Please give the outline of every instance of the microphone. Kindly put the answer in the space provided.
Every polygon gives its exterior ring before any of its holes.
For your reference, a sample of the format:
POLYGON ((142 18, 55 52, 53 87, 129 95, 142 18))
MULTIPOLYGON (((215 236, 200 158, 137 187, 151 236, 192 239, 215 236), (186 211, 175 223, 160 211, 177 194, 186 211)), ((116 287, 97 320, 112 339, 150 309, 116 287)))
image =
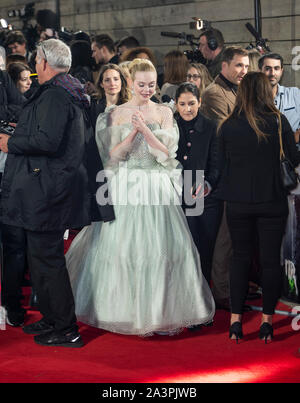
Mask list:
POLYGON ((258 33, 255 29, 250 23, 246 23, 245 25, 246 27, 253 36, 254 36, 257 41, 261 41, 259 40, 261 39, 258 33))
POLYGON ((245 25, 246 27, 253 36, 255 37, 257 44, 258 45, 264 48, 269 52, 270 52, 270 48, 268 47, 266 43, 268 40, 269 39, 265 39, 261 38, 259 34, 256 30, 250 23, 246 23, 245 25))
POLYGON ((161 35, 164 36, 176 38, 183 38, 183 34, 182 33, 170 32, 161 32, 161 35))

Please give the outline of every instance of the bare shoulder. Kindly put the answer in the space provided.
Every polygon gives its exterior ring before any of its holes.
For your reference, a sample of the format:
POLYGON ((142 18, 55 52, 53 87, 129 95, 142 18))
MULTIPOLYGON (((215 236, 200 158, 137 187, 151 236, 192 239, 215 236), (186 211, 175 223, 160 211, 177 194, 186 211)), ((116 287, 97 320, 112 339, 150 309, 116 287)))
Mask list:
POLYGON ((121 105, 115 106, 111 107, 111 108, 108 112, 110 115, 110 117, 114 123, 114 124, 118 125, 119 124, 123 124, 125 119, 126 120, 127 120, 129 111, 128 112, 128 108, 125 103, 121 105))

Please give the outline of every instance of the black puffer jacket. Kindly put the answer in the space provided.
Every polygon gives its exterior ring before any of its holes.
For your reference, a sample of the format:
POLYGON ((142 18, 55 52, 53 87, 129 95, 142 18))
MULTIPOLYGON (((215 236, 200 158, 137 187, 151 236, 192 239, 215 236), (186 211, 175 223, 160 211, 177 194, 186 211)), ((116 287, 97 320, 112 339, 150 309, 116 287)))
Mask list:
MULTIPOLYGON (((1 218, 4 223, 35 231, 50 231, 81 227, 90 223, 92 218, 91 207, 94 201, 88 176, 89 167, 87 166, 89 159, 87 151, 90 146, 90 140, 87 136, 83 111, 86 101, 80 84, 77 80, 66 74, 59 74, 41 86, 25 105, 14 135, 8 141, 9 152, 2 182, 1 218)), ((113 220, 113 208, 109 205, 104 220, 113 220)))

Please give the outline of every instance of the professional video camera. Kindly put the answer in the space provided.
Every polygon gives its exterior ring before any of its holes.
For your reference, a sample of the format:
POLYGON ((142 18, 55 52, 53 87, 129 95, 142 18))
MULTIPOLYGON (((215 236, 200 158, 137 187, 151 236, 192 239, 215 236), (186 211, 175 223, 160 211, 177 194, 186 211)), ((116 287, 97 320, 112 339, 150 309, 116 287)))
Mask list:
POLYGON ((8 15, 10 18, 19 17, 22 19, 29 19, 34 16, 35 10, 35 4, 34 2, 26 4, 22 9, 16 9, 10 10, 8 11, 8 15))
MULTIPOLYGON (((178 46, 183 46, 188 45, 192 46, 190 50, 184 50, 183 52, 187 57, 190 62, 206 64, 206 60, 198 48, 200 35, 197 37, 191 34, 187 34, 184 32, 180 33, 172 32, 161 32, 162 36, 177 38, 179 39, 178 46)), ((206 20, 202 20, 201 18, 193 17, 194 21, 189 23, 189 28, 198 30, 196 31, 201 31, 206 30, 211 28, 211 22, 206 20)))
POLYGON ((36 3, 33 2, 26 4, 23 8, 19 9, 13 9, 8 11, 8 16, 11 18, 19 17, 22 21, 23 22, 23 26, 21 29, 27 41, 27 47, 30 51, 34 50, 37 41, 39 36, 36 27, 33 27, 30 23, 29 25, 29 20, 34 17, 35 13, 35 4, 36 3))
POLYGON ((190 44, 190 45, 192 49, 183 51, 183 52, 187 57, 190 62, 203 63, 205 63, 205 60, 201 52, 199 51, 198 46, 198 42, 194 42, 194 40, 200 39, 198 38, 197 38, 193 35, 187 34, 184 32, 180 33, 172 32, 161 32, 162 37, 163 36, 170 37, 179 39, 178 44, 180 46, 182 46, 190 44))

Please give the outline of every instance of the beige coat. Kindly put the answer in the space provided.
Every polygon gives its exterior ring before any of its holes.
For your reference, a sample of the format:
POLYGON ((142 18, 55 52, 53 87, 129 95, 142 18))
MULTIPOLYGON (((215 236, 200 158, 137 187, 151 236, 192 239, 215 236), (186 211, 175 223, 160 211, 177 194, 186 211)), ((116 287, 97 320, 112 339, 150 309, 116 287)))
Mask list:
POLYGON ((218 124, 229 115, 232 111, 235 105, 236 95, 234 91, 226 85, 226 84, 218 75, 215 80, 206 88, 202 94, 202 98, 201 111, 205 116, 213 120, 218 124))

